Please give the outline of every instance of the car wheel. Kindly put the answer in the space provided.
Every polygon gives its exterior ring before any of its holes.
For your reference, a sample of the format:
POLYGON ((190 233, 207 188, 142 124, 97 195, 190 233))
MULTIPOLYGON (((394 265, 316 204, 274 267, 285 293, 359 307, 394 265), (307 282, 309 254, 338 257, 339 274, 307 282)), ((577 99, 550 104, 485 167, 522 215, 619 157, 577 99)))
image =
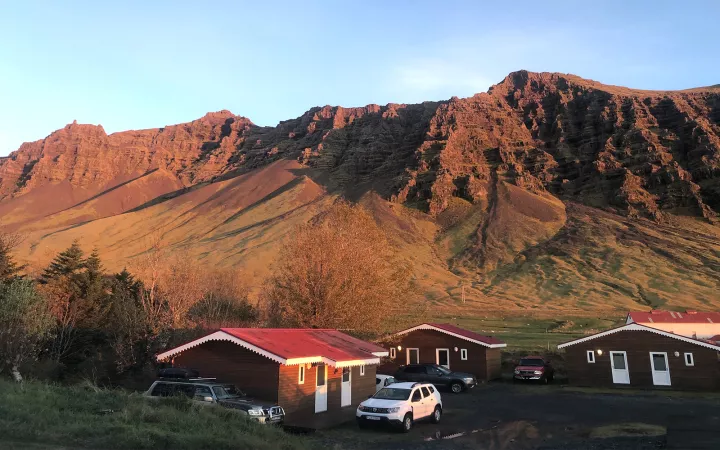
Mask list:
POLYGON ((411 430, 413 425, 413 421, 412 417, 410 413, 407 413, 404 417, 402 425, 402 432, 407 433, 411 430))
POLYGON ((433 414, 431 418, 432 422, 436 424, 440 422, 441 417, 442 413, 441 407, 438 405, 436 405, 433 414))
POLYGON ((460 393, 463 389, 463 385, 461 383, 457 382, 453 382, 450 387, 452 392, 456 394, 460 393))

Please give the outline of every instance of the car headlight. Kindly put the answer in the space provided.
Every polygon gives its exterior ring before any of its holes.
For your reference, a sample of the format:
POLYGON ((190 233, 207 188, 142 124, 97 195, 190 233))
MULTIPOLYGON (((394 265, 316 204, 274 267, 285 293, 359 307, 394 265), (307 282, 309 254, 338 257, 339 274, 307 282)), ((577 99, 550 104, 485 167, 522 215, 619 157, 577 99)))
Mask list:
POLYGON ((473 378, 472 377, 468 377, 463 379, 464 382, 469 383, 473 382, 473 378))
POLYGON ((362 405, 361 404, 358 408, 359 411, 366 411, 368 408, 362 405))
POLYGON ((392 407, 394 408, 389 408, 387 409, 388 413, 396 413, 400 411, 400 407, 392 407))
POLYGON ((536 375, 542 375, 543 372, 539 370, 535 370, 534 373, 536 375))
POLYGON ((515 369, 514 372, 516 374, 520 374, 520 370, 519 369, 515 369))
POLYGON ((254 416, 260 416, 264 414, 262 410, 250 409, 249 408, 248 413, 249 415, 254 416))

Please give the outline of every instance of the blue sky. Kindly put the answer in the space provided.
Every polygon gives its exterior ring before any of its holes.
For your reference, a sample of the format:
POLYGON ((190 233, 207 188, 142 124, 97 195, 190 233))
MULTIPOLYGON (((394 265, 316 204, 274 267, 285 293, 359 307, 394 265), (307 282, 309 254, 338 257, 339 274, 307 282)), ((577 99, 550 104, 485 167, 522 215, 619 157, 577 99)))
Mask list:
POLYGON ((71 121, 104 125, 107 132, 156 127, 193 120, 212 110, 228 109, 263 126, 299 116, 310 107, 328 104, 350 106, 437 100, 480 93, 512 71, 521 69, 572 73, 606 83, 646 89, 679 89, 720 83, 720 42, 717 32, 720 1, 612 1, 418 1, 382 0, 291 1, 137 2, 0 0, 0 156, 15 150, 22 142, 40 139, 71 121))

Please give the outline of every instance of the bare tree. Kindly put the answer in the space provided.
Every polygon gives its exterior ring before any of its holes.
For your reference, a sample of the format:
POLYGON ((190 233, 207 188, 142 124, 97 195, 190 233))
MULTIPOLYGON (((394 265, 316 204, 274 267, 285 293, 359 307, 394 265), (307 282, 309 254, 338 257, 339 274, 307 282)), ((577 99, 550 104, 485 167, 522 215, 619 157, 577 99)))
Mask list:
POLYGON ((391 307, 397 302, 413 297, 408 265, 398 258, 386 235, 369 213, 360 206, 354 206, 345 202, 338 202, 328 213, 308 224, 299 227, 283 247, 274 269, 275 274, 268 280, 263 297, 270 324, 304 327, 353 329, 359 332, 367 332, 381 330, 391 307))

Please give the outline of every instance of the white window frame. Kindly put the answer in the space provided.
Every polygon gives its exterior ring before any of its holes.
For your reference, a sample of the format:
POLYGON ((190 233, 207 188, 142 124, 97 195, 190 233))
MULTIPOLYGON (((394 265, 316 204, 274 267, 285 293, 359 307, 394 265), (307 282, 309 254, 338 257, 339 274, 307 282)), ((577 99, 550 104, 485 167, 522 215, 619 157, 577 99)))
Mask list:
POLYGON ((689 352, 685 352, 687 353, 684 353, 684 361, 686 366, 694 366, 694 357, 693 353, 689 352), (689 363, 688 360, 688 355, 689 357, 689 363))
POLYGON ((300 365, 299 367, 298 378, 298 384, 300 385, 304 384, 305 380, 305 369, 304 365, 300 365))
POLYGON ((407 365, 412 364, 419 364, 419 348, 407 348, 406 351, 406 363, 407 365), (412 350, 416 350, 417 352, 417 361, 415 362, 410 362, 410 357, 409 357, 411 349, 412 350))
POLYGON ((395 359, 396 357, 396 349, 393 347, 389 349, 389 355, 391 359, 395 359))
POLYGON ((360 376, 364 376, 365 374, 365 366, 363 365, 361 366, 360 367, 360 376))
POLYGON ((588 350, 586 353, 587 362, 590 363, 594 363, 596 362, 594 350, 588 350))
POLYGON ((460 350, 460 359, 464 361, 467 360, 468 360, 468 353, 467 349, 463 349, 465 348, 461 349, 460 350))

